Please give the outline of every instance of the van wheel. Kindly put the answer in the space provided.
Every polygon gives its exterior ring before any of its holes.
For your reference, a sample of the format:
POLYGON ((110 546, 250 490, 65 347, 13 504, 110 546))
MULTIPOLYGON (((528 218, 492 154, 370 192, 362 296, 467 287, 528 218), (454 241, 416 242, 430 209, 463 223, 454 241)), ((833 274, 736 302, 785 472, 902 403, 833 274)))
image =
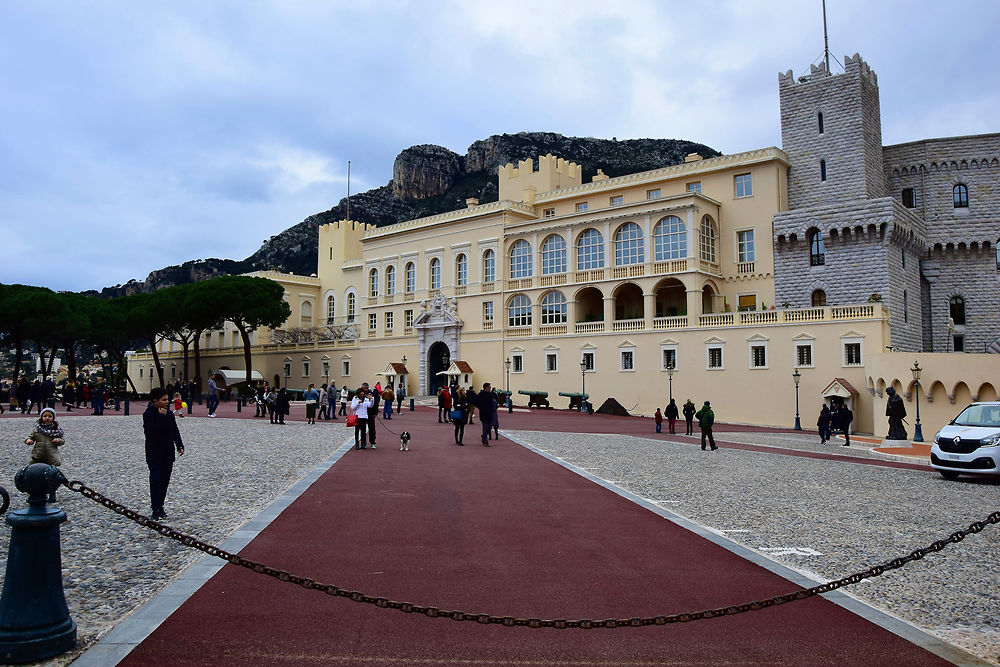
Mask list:
POLYGON ((952 471, 947 471, 939 470, 940 474, 947 480, 955 480, 959 477, 959 473, 952 471))

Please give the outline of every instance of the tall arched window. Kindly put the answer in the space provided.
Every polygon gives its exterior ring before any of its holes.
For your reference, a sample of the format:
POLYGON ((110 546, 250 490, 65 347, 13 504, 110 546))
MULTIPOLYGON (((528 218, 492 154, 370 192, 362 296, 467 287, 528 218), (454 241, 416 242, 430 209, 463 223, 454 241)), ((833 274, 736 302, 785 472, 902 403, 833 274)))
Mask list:
POLYGON ((811 305, 814 307, 821 307, 826 306, 827 300, 826 296, 825 291, 821 289, 817 289, 812 292, 811 299, 811 305))
POLYGON ((395 267, 391 265, 386 268, 385 277, 385 291, 386 295, 395 295, 395 267))
POLYGON ((716 262, 716 229, 710 217, 706 216, 702 218, 699 234, 699 255, 702 260, 714 263, 716 262))
POLYGON ((347 293, 347 323, 354 323, 356 319, 356 295, 352 292, 347 293))
POLYGON ((415 291, 415 281, 416 279, 415 266, 413 262, 408 262, 405 266, 404 270, 405 272, 405 290, 407 293, 411 293, 415 291))
POLYGON ((379 288, 379 274, 378 269, 371 269, 369 276, 369 297, 377 297, 379 288))
POLYGON ((532 275, 531 246, 526 240, 519 240, 512 245, 510 252, 510 279, 530 277, 532 275))
POLYGON ((429 265, 429 289, 433 290, 437 290, 441 288, 441 263, 439 258, 432 258, 429 265))
POLYGON ((953 189, 953 196, 954 208, 968 208, 969 205, 968 200, 968 190, 966 184, 956 184, 953 189))
POLYGON ((464 253, 460 253, 456 258, 455 271, 455 275, 456 285, 462 286, 467 285, 468 279, 468 263, 466 255, 464 253))
POLYGON ((635 223, 630 222, 621 226, 615 234, 615 266, 638 264, 644 262, 644 246, 642 229, 635 223))
POLYGON ((531 326, 531 306, 530 301, 526 295, 520 294, 512 298, 508 307, 508 324, 510 327, 531 326))
POLYGON ((541 320, 541 324, 563 324, 567 322, 567 304, 565 296, 557 291, 547 293, 540 302, 541 320))
POLYGON ((654 228, 653 235, 655 261, 683 258, 687 256, 686 239, 686 231, 684 223, 679 217, 671 215, 660 220, 654 228))
POLYGON ((333 323, 335 319, 336 306, 335 297, 331 295, 327 299, 327 319, 328 323, 333 323))
POLYGON ((542 244, 542 271, 543 275, 560 273, 565 273, 567 269, 566 248, 566 243, 564 237, 560 235, 554 234, 546 238, 542 244))
POLYGON ((949 313, 952 320, 955 325, 966 325, 966 311, 964 298, 960 296, 955 296, 951 298, 949 306, 949 313))
POLYGON ((820 266, 825 265, 825 251, 822 234, 820 230, 813 228, 807 233, 810 249, 810 266, 820 266))
POLYGON ((487 249, 483 255, 483 283, 493 283, 496 279, 496 259, 495 252, 491 249, 487 249))
POLYGON ((591 228, 584 231, 580 236, 577 243, 577 270, 585 270, 601 268, 605 267, 604 246, 604 242, 603 235, 596 229, 591 228))
POLYGON ((304 328, 311 328, 313 323, 312 303, 309 301, 302 301, 300 308, 300 326, 304 328))

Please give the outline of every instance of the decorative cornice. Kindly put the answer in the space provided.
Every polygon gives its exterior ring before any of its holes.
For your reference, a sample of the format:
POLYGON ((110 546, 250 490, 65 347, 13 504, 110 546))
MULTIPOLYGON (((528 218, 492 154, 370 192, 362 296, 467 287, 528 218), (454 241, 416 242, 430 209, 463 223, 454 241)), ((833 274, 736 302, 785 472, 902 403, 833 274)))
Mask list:
POLYGON ((397 233, 406 230, 430 227, 446 223, 486 216, 499 213, 509 212, 526 215, 533 218, 537 216, 534 207, 518 202, 503 200, 438 214, 421 218, 414 219, 368 230, 361 240, 369 240, 397 233))

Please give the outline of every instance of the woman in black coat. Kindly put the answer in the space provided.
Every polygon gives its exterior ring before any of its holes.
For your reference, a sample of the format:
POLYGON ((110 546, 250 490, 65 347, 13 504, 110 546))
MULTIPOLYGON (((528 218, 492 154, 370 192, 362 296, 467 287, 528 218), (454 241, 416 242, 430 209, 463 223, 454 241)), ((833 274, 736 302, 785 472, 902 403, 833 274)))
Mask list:
POLYGON ((278 392, 275 404, 275 411, 278 417, 278 424, 285 424, 284 417, 290 413, 290 400, 286 388, 281 388, 278 392))
POLYGON ((461 415, 452 419, 455 429, 455 438, 456 444, 463 446, 464 428, 468 420, 471 403, 471 394, 462 389, 457 389, 457 393, 455 396, 452 407, 453 412, 461 413, 461 415))

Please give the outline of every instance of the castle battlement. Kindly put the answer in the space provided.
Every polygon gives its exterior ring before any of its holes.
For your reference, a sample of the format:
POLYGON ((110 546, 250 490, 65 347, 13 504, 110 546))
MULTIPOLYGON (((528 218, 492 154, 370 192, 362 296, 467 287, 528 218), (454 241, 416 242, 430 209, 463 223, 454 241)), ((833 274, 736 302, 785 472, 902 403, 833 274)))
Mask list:
POLYGON ((873 85, 877 86, 877 75, 857 52, 852 56, 844 56, 844 65, 845 73, 834 75, 828 71, 825 63, 811 64, 809 73, 800 77, 796 80, 793 70, 778 74, 779 89, 801 84, 806 84, 833 76, 842 76, 848 74, 859 76, 863 78, 873 85))
POLYGON ((520 160, 516 168, 511 162, 498 168, 499 199, 529 203, 534 201, 536 194, 572 187, 582 184, 582 169, 580 165, 550 154, 539 156, 537 171, 532 159, 520 160))

